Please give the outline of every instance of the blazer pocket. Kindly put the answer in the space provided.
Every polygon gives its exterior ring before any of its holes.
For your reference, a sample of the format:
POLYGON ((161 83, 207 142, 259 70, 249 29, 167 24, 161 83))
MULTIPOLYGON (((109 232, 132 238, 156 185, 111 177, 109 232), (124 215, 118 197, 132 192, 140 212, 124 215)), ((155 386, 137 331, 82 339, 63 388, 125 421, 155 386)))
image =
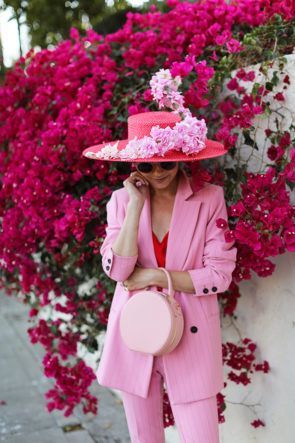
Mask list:
POLYGON ((213 318, 220 314, 219 304, 218 303, 217 294, 209 294, 211 295, 203 296, 199 296, 198 298, 200 302, 201 306, 201 307, 206 318, 209 319, 213 318))

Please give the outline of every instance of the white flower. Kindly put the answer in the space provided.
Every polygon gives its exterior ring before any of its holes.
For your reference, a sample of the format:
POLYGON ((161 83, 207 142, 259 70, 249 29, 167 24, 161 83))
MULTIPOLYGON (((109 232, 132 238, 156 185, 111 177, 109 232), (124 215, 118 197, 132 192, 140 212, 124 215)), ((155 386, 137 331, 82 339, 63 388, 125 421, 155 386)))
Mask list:
POLYGON ((91 158, 100 159, 106 159, 115 158, 119 157, 119 152, 117 148, 119 143, 119 141, 118 141, 113 144, 110 143, 104 146, 101 150, 96 153, 88 151, 86 154, 86 155, 86 156, 91 158), (91 154, 91 156, 89 155, 87 155, 87 154, 91 154))
POLYGON ((124 149, 120 151, 120 158, 122 159, 126 159, 130 158, 131 159, 137 159, 135 158, 139 157, 138 147, 138 139, 136 136, 134 139, 130 140, 124 149))
POLYGON ((85 153, 85 157, 93 159, 94 159, 98 158, 96 157, 96 153, 92 152, 93 151, 89 151, 85 153))

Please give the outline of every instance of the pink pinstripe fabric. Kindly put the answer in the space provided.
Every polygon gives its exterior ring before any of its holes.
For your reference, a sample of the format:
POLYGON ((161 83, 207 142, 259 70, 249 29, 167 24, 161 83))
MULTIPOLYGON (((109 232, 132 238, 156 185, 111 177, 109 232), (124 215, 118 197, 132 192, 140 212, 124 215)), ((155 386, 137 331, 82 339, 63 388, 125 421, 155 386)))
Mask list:
MULTIPOLYGON (((214 396, 223 388, 223 373, 221 331, 217 293, 227 289, 231 281, 231 277, 235 264, 237 250, 224 240, 224 230, 217 227, 215 222, 219 218, 227 219, 227 215, 222 188, 216 185, 208 184, 195 193, 187 176, 182 172, 175 200, 167 245, 166 270, 180 270, 190 272, 196 293, 175 292, 175 298, 181 304, 185 319, 184 333, 179 346, 170 353, 163 356, 163 361, 170 400, 173 405, 197 401, 214 396)), ((124 187, 114 192, 107 206, 108 218, 107 234, 101 249, 103 269, 108 276, 118 282, 114 294, 101 359, 96 373, 98 382, 102 385, 115 388, 145 398, 147 397, 153 366, 153 356, 130 350, 125 346, 120 335, 119 325, 120 311, 130 296, 120 282, 126 280, 133 271, 136 264, 148 268, 158 268, 153 246, 151 223, 151 209, 149 195, 142 210, 138 233, 138 255, 131 257, 114 256, 112 245, 120 230, 125 217, 128 194, 124 187)))
MULTIPOLYGON (((166 386, 166 379, 162 356, 155 357, 147 399, 122 391, 122 398, 129 432, 132 443, 165 443, 163 420, 163 381, 166 386)), ((178 432, 182 443, 219 443, 219 437, 218 418, 217 399, 215 395, 208 398, 193 402, 175 405, 172 404, 172 410, 178 432)))

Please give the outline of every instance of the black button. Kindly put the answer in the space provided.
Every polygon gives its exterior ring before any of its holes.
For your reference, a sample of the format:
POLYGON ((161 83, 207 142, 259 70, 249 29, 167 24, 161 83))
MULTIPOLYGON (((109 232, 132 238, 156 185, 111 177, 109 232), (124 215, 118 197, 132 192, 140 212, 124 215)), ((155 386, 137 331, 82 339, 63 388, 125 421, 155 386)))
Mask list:
POLYGON ((213 286, 212 289, 213 292, 216 292, 217 291, 217 287, 213 286))
POLYGON ((203 291, 203 293, 207 294, 209 292, 208 288, 204 288, 203 291))
POLYGON ((111 259, 109 257, 107 261, 109 262, 107 263, 111 263, 111 259))
POLYGON ((109 270, 110 268, 110 266, 106 266, 106 270, 109 270))
POLYGON ((190 329, 192 333, 196 333, 198 330, 199 329, 195 326, 192 326, 190 329))

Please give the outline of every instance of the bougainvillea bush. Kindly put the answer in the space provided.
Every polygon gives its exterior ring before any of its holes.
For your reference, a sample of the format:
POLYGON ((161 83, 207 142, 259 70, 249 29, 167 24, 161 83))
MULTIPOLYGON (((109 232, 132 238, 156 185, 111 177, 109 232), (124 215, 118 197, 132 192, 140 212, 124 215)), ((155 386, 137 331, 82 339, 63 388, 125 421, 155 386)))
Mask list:
MULTIPOLYGON (((98 399, 92 395, 89 388, 95 379, 94 371, 77 352, 82 345, 90 354, 98 351, 98 337, 105 329, 115 283, 103 273, 99 251, 105 232, 106 220, 105 205, 114 189, 119 187, 130 172, 129 166, 90 160, 81 156, 82 150, 93 144, 127 137, 127 116, 135 113, 158 109, 152 99, 149 84, 152 74, 163 68, 169 68, 173 76, 181 75, 185 104, 195 116, 206 119, 209 137, 222 141, 228 150, 223 165, 217 160, 187 166, 194 177, 223 185, 228 203, 229 226, 220 218, 218 225, 228 240, 235 239, 238 250, 238 261, 229 290, 219 296, 222 315, 234 318, 239 295, 239 283, 255 274, 264 278, 274 272, 275 266, 269 258, 295 249, 294 209, 290 202, 290 193, 295 181, 294 127, 291 122, 285 130, 278 126, 265 129, 265 139, 269 144, 267 152, 268 163, 258 172, 249 172, 247 161, 239 161, 240 137, 253 153, 258 152, 253 123, 256 116, 272 116, 274 103, 284 104, 284 95, 290 86, 290 79, 284 72, 284 58, 280 60, 281 82, 277 74, 267 78, 275 58, 292 52, 294 10, 292 1, 246 0, 229 2, 208 0, 193 3, 170 0, 164 13, 152 6, 146 14, 129 14, 125 26, 116 33, 103 37, 91 30, 81 37, 74 28, 69 40, 63 41, 55 48, 36 52, 32 50, 9 71, 0 90, 1 125, 0 130, 0 241, 1 285, 8 295, 15 294, 30 306, 30 326, 28 330, 31 343, 41 343, 46 351, 43 362, 45 375, 54 379, 54 387, 46 393, 48 410, 59 409, 69 416, 75 406, 82 405, 84 413, 97 413, 98 399), (246 72, 244 66, 261 61, 261 79, 258 83, 253 72, 246 72), (253 83, 249 94, 244 87, 245 81, 253 83), (230 92, 221 100, 221 93, 225 85, 230 92)), ((224 364, 228 370, 227 383, 249 384, 254 371, 269 371, 270 363, 257 361, 255 355, 256 344, 248 337, 242 337, 238 343, 223 343, 224 364)), ((164 426, 174 423, 166 391, 164 401, 164 426)), ((220 423, 224 421, 225 397, 218 393, 220 423)), ((252 423, 253 427, 264 424, 258 417, 252 423)))

